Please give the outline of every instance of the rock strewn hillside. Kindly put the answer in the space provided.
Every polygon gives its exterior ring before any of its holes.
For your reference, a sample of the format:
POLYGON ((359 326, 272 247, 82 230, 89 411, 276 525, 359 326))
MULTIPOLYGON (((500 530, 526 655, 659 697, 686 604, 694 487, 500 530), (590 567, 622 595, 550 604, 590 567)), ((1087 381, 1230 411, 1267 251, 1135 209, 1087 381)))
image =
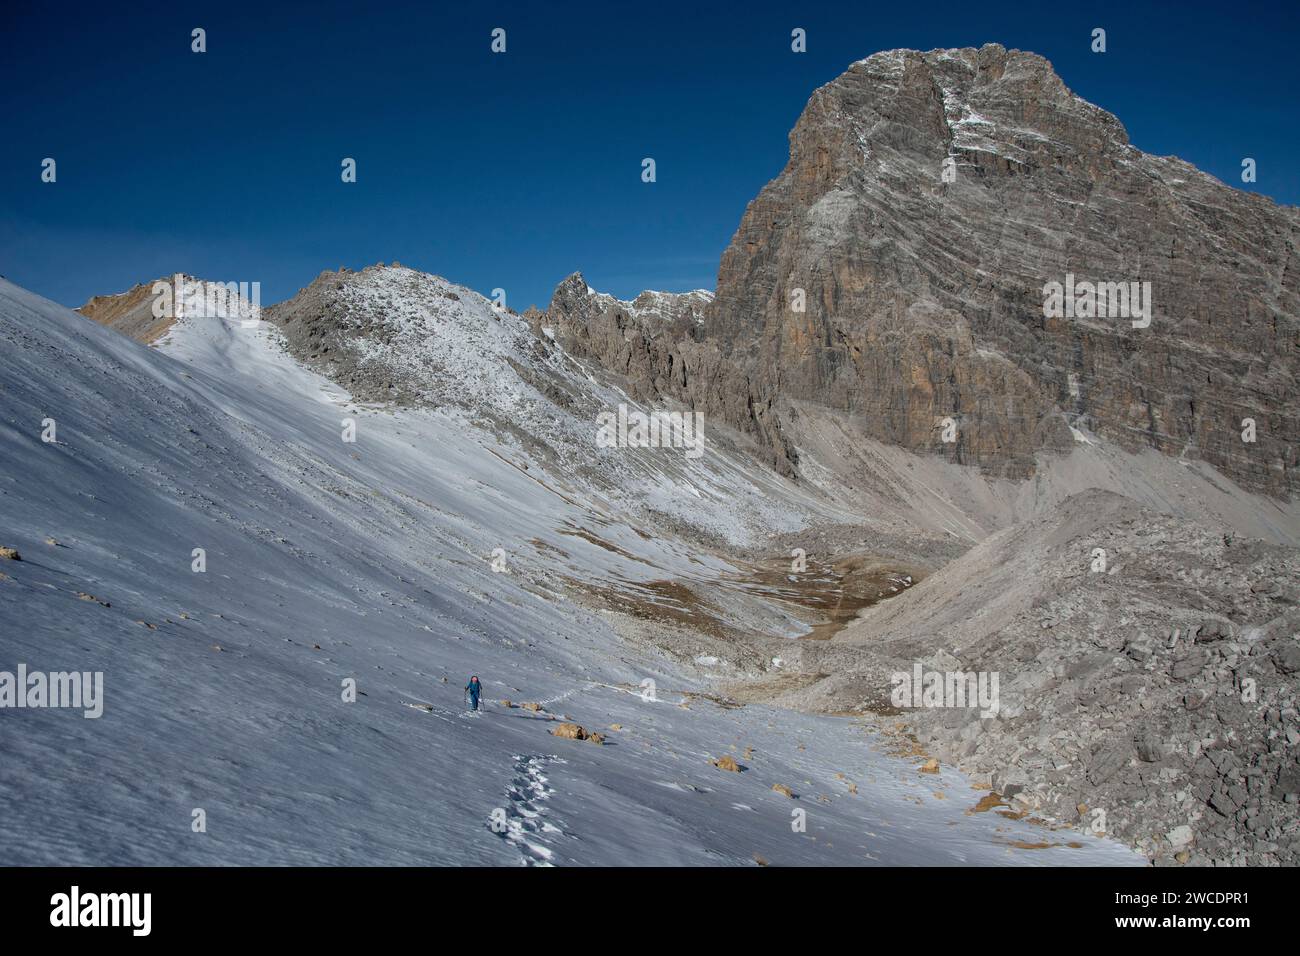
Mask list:
POLYGON ((546 363, 546 345, 535 340, 517 314, 496 308, 481 295, 447 280, 395 264, 380 264, 358 271, 325 272, 291 299, 264 310, 264 317, 281 328, 291 355, 342 385, 358 400, 472 408, 486 412, 514 405, 530 385, 541 384, 528 366, 546 363))
POLYGON ((1068 499, 1057 512, 1000 533, 898 597, 871 609, 837 641, 866 655, 811 692, 836 706, 888 706, 894 670, 999 673, 1000 699, 997 718, 981 719, 976 709, 948 708, 906 710, 907 723, 930 752, 985 776, 1002 795, 1064 821, 1091 827, 1100 807, 1106 832, 1132 841, 1160 862, 1186 850, 1192 863, 1294 864, 1300 857, 1300 719, 1300 551, 1218 533, 1196 523, 1151 513, 1116 495, 1095 490, 1068 499), (1096 549, 1104 550, 1104 569, 1093 571, 1096 549))

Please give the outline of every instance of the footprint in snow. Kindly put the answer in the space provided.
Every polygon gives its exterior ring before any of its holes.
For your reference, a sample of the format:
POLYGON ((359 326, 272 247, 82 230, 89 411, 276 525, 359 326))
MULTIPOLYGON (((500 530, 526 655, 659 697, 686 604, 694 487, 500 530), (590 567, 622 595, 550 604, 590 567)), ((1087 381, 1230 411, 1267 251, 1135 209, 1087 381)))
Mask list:
POLYGON ((498 831, 500 836, 520 851, 522 866, 553 866, 554 851, 546 844, 552 837, 565 835, 563 829, 545 819, 547 801, 555 791, 548 786, 548 779, 543 770, 551 763, 565 763, 556 756, 516 756, 514 767, 515 774, 507 790, 508 802, 504 828, 498 831))

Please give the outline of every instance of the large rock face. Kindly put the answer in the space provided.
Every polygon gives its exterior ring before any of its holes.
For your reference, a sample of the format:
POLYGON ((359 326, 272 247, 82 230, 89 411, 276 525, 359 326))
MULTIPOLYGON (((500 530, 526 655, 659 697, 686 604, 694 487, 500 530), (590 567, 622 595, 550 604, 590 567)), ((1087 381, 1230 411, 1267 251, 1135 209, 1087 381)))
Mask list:
POLYGON ((780 460, 790 455, 779 429, 781 398, 813 400, 861 417, 872 436, 1015 477, 1032 473, 1036 451, 1070 446, 1069 424, 1084 426, 1131 448, 1148 445, 1170 455, 1201 456, 1243 485, 1277 494, 1295 493, 1300 439, 1300 267, 1295 250, 1300 211, 1228 187, 1177 159, 1148 156, 1130 145, 1120 120, 1071 94, 1042 57, 991 45, 978 49, 874 54, 814 94, 790 136, 790 162, 750 205, 721 263, 716 297, 692 335, 673 343, 633 322, 621 332, 644 364, 628 371, 767 440, 780 460), (1151 323, 1140 317, 1044 317, 1045 285, 1075 282, 1150 283, 1151 323), (726 384, 728 394, 710 399, 694 374, 726 384), (1242 440, 1245 418, 1255 420, 1255 442, 1242 440), (956 425, 955 441, 944 442, 944 418, 956 425))
POLYGON ((559 343, 570 355, 594 361, 621 377, 631 398, 650 404, 666 396, 684 402, 710 417, 758 437, 769 462, 786 475, 793 470, 774 409, 775 397, 766 390, 766 383, 751 378, 750 373, 729 357, 733 343, 708 336, 705 317, 712 305, 712 294, 700 290, 679 294, 646 292, 629 302, 592 290, 580 273, 573 273, 558 286, 546 311, 524 313, 534 330, 559 343))

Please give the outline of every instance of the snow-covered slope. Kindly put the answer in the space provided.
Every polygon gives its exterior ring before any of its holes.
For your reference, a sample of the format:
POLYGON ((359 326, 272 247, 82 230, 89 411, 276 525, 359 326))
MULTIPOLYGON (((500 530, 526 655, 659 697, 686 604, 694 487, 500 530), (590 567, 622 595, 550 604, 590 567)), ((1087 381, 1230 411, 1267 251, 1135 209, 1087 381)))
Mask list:
MULTIPOLYGON (((712 537, 743 545, 774 530, 790 530, 804 525, 810 516, 836 517, 836 509, 760 468, 736 467, 736 454, 686 455, 683 449, 604 448, 599 440, 601 414, 616 414, 620 405, 640 409, 622 389, 596 376, 548 338, 535 335, 521 316, 499 308, 474 291, 406 267, 378 265, 356 272, 325 273, 291 300, 266 310, 267 319, 283 331, 286 349, 301 362, 331 379, 356 398, 399 407, 433 408, 457 419, 454 427, 488 431, 515 452, 515 460, 541 461, 557 488, 578 480, 586 491, 573 493, 594 498, 600 510, 648 519, 653 512, 698 526, 712 537)), ((704 445, 711 450, 733 448, 738 437, 706 420, 702 424, 704 445)), ((184 348, 172 338, 167 349, 184 348)))
POLYGON ((0 563, 0 670, 104 672, 103 717, 91 720, 69 709, 0 709, 0 857, 9 863, 668 863, 875 863, 1141 863, 1121 846, 1087 838, 1079 847, 1028 823, 966 812, 978 797, 955 771, 918 776, 914 762, 891 756, 856 720, 800 715, 755 705, 730 710, 708 702, 695 669, 619 638, 611 614, 570 601, 573 580, 622 587, 667 577, 718 577, 730 569, 724 557, 626 518, 623 498, 660 495, 681 520, 743 542, 770 524, 835 516, 832 508, 737 457, 720 453, 689 462, 675 450, 618 459, 628 483, 605 489, 546 464, 548 457, 460 408, 359 407, 334 383, 294 362, 275 327, 185 318, 152 350, 0 281, 0 543, 22 557, 0 563), (608 737, 604 746, 552 737, 550 715, 565 715, 608 737), (489 701, 484 716, 465 716, 460 691, 469 673, 482 675, 489 701), (748 769, 729 774, 708 762, 730 753, 748 769), (806 833, 792 830, 792 810, 806 810, 806 833), (540 712, 501 705, 504 700, 541 703, 540 712), (355 442, 342 441, 345 418, 355 423, 355 442), (195 549, 203 549, 206 571, 194 571, 195 549), (195 810, 203 810, 206 832, 194 832, 195 810))

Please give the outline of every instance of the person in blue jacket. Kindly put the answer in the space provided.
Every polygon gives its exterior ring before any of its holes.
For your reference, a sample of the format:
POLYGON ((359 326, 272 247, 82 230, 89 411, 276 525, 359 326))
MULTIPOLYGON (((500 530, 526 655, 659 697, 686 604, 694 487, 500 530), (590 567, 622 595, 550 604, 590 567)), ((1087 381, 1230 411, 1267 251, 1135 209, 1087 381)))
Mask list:
POLYGON ((482 685, 477 675, 473 675, 470 679, 465 689, 472 709, 476 711, 479 709, 479 700, 482 690, 482 685))

